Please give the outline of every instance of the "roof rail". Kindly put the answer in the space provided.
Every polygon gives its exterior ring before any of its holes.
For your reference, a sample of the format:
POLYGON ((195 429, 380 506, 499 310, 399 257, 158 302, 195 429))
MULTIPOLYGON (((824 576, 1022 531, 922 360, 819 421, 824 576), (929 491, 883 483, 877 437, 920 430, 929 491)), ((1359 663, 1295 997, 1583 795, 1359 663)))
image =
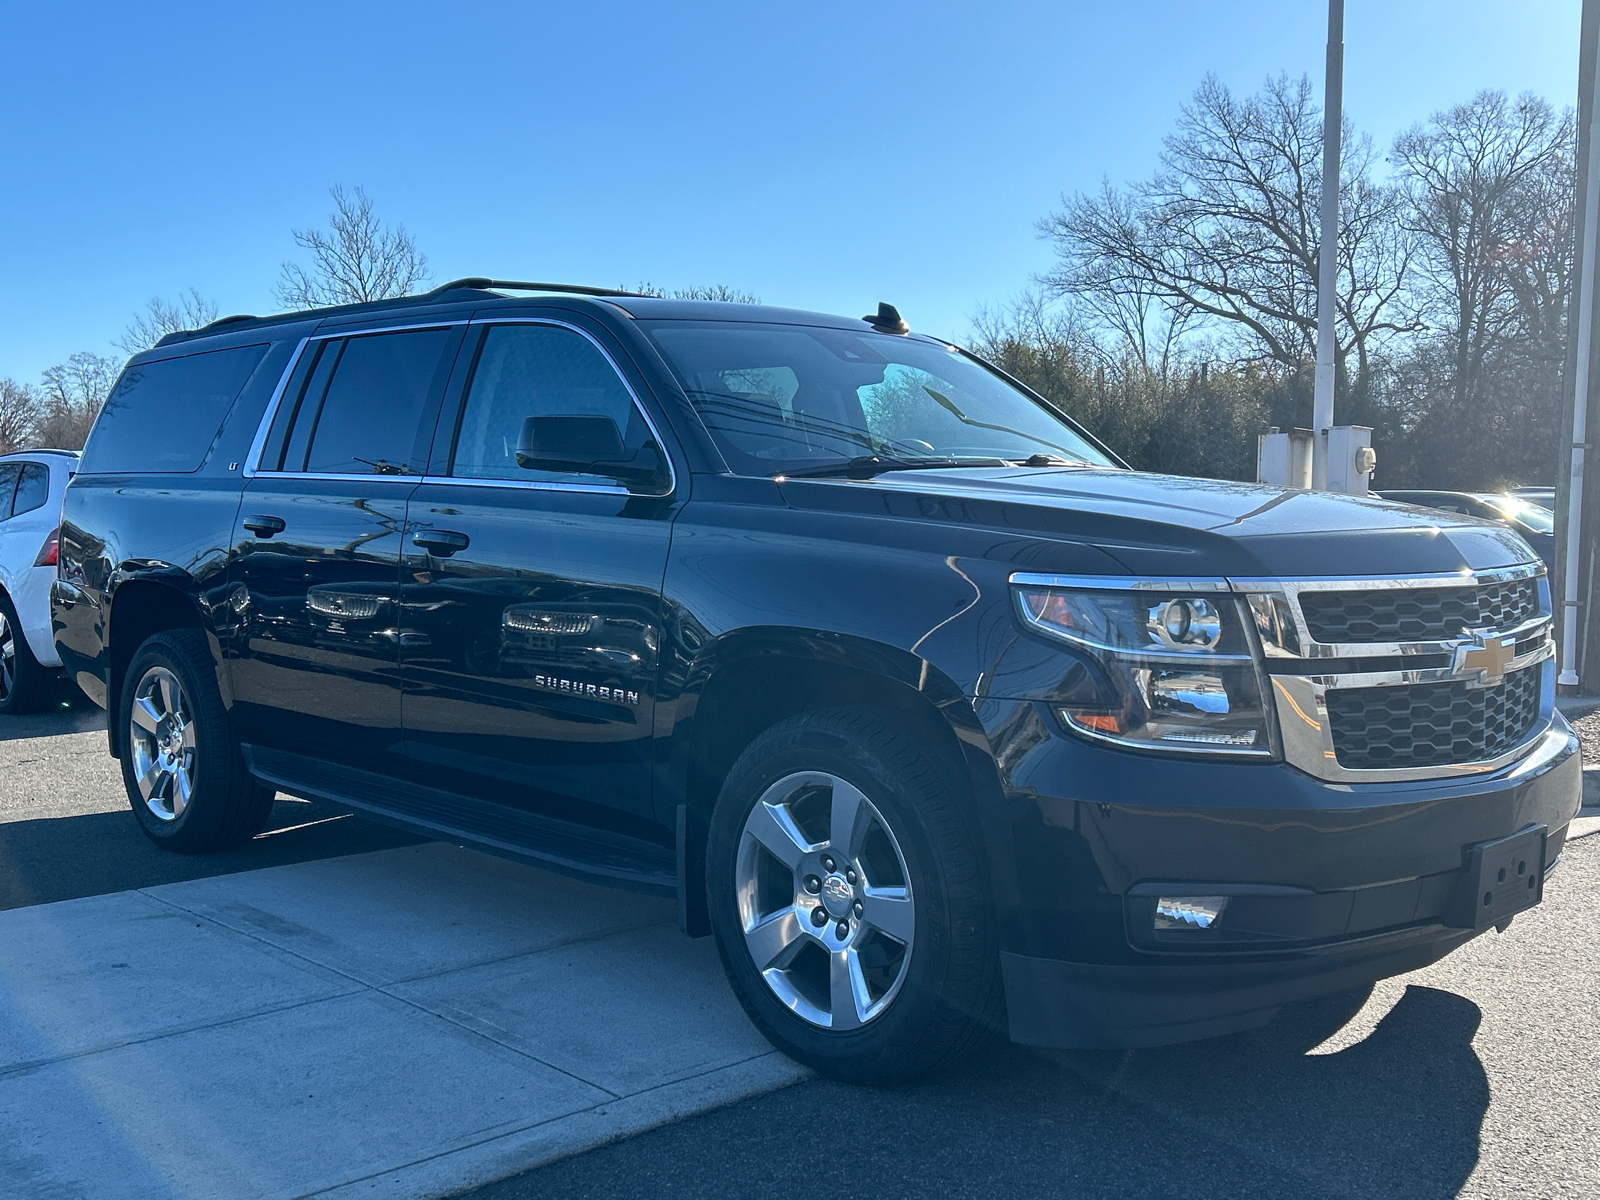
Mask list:
POLYGON ((216 319, 191 332, 198 333, 235 322, 258 319, 255 314, 235 314, 216 319))
POLYGON ((178 342, 182 342, 219 327, 238 322, 260 319, 253 314, 235 314, 213 320, 194 329, 182 329, 169 332, 147 349, 160 348, 178 342))
POLYGON ((495 289, 563 293, 596 296, 613 296, 636 297, 642 294, 618 289, 600 288, 587 285, 499 280, 482 277, 467 277, 446 282, 425 294, 431 297, 455 289, 471 289, 484 290, 495 289))

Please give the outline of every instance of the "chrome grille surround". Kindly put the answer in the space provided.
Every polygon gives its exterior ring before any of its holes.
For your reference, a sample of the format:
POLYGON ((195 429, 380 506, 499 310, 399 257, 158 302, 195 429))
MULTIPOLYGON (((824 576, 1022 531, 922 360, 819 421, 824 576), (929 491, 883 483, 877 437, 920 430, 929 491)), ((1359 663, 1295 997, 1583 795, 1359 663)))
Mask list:
MULTIPOLYGON (((1316 778, 1343 783, 1380 782, 1457 777, 1494 771, 1520 759, 1549 727, 1553 717, 1554 686, 1551 596, 1543 564, 1527 564, 1498 570, 1400 578, 1296 579, 1231 579, 1232 591, 1266 600, 1246 606, 1257 612, 1257 632, 1272 691, 1285 760, 1316 778), (1505 678, 1529 668, 1539 670, 1537 718, 1514 746, 1482 759, 1396 767, 1342 766, 1329 710, 1329 693, 1372 688, 1403 688, 1431 684, 1457 684, 1472 692, 1498 686, 1505 678), (1401 592, 1426 593, 1425 604, 1441 611, 1473 611, 1487 595, 1490 616, 1520 616, 1527 606, 1516 595, 1531 581, 1537 596, 1536 611, 1503 627, 1481 625, 1458 636, 1324 643, 1313 635, 1328 632, 1328 623, 1306 620, 1307 596, 1315 613, 1327 611, 1322 598, 1331 593, 1358 594, 1370 609, 1374 593, 1396 592, 1398 612, 1401 592), (1500 672, 1485 671, 1474 657, 1488 643, 1493 643, 1500 672), (1337 660, 1326 674, 1314 673, 1317 660, 1337 660), (1438 595, 1451 589, 1463 589, 1459 604, 1438 595), (1371 670, 1362 669, 1361 659, 1386 659, 1371 670), (1261 620, 1262 611, 1274 614, 1272 620, 1261 620)), ((1345 746, 1347 761, 1361 761, 1345 746)))
POLYGON ((1302 616, 1313 637, 1321 643, 1358 643, 1382 640, 1410 641, 1456 639, 1469 629, 1506 627, 1522 623, 1539 612, 1537 580, 1531 577, 1469 587, 1453 586, 1412 589, 1371 588, 1341 592, 1310 591, 1300 596, 1302 616))

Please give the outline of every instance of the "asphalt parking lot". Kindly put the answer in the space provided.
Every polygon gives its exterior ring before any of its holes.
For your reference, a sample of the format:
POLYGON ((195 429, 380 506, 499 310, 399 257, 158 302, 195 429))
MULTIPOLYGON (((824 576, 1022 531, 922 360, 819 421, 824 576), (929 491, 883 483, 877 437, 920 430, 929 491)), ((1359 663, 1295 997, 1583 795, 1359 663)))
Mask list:
MULTIPOLYGON (((415 1176, 413 1194, 443 1194, 526 1165, 570 1155, 466 1193, 486 1200, 518 1197, 764 1195, 1480 1197, 1592 1197, 1600 1192, 1600 835, 1572 842, 1540 908, 1437 965, 1358 994, 1302 1006, 1261 1031, 1185 1046, 1126 1053, 1039 1053, 997 1044, 956 1074, 884 1092, 812 1080, 754 1095, 802 1073, 774 1074, 734 1104, 699 1092, 632 1124, 595 1121, 576 1139, 527 1138, 486 1166, 453 1178, 444 1167, 415 1176)), ((368 864, 422 864, 455 854, 322 806, 282 800, 267 834, 233 854, 191 859, 155 851, 136 830, 95 709, 80 706, 0 725, 0 909, 31 908, 96 895, 115 905, 134 889, 222 926, 273 881, 372 877, 368 864)), ((418 980, 438 964, 419 961, 429 954, 457 954, 460 930, 416 931, 366 947, 358 934, 334 955, 304 941, 299 925, 246 930, 276 955, 319 960, 318 970, 337 968, 372 992, 425 993, 441 976, 395 985, 407 964, 371 965, 407 946, 418 980)), ((10 1158, 0 1138, 0 1193, 34 1195, 19 1183, 57 1177, 39 1163, 41 1148, 67 1161, 87 1154, 63 1124, 59 1147, 30 1141, 29 1162, 10 1158)), ((609 894, 563 888, 574 920, 605 927, 609 894)), ((544 873, 507 863, 494 877, 501 889, 550 887, 544 873)), ((666 923, 653 913, 613 924, 625 938, 653 937, 666 923)), ((172 1194, 297 1194, 256 1177, 239 1192, 173 1187, 172 1194)), ((480 1021, 470 1036, 496 1038, 500 1060, 516 1040, 480 1021)), ((364 1052, 367 1071, 372 1057, 405 1052, 373 1042, 364 1052)), ((405 1077, 424 1096, 432 1084, 426 1069, 405 1077)), ((658 1027, 654 1041, 675 1038, 677 1016, 658 1027)), ((530 955, 518 970, 540 970, 556 960, 530 955)), ((317 1001, 331 1005, 363 1003, 365 993, 317 1001)), ((511 966, 470 967, 507 980, 511 966)), ((682 970, 706 972, 692 951, 682 970)), ((113 1194, 90 1187, 58 1194, 113 1194)), ((679 955, 665 939, 656 953, 679 955)))

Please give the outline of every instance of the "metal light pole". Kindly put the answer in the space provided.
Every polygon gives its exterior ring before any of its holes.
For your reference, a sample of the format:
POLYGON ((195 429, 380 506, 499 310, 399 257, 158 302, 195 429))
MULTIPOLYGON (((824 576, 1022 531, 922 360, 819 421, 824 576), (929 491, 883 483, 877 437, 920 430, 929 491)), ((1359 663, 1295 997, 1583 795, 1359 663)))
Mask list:
POLYGON ((1317 319, 1317 355, 1314 380, 1313 445, 1313 489, 1328 490, 1329 430, 1333 424, 1336 348, 1335 309, 1339 215, 1340 149, 1342 117, 1343 0, 1329 0, 1323 135, 1323 165, 1321 187, 1321 240, 1319 258, 1317 319))
POLYGON ((1562 589, 1561 650, 1559 684, 1563 689, 1576 692, 1583 680, 1579 669, 1586 632, 1592 628, 1592 615, 1578 599, 1585 557, 1593 571, 1592 548, 1586 557, 1581 537, 1584 530, 1585 487, 1584 474, 1588 416, 1591 405, 1590 386, 1592 345, 1595 321, 1597 236, 1600 231, 1600 156, 1594 143, 1596 110, 1600 100, 1600 13, 1594 0, 1586 0, 1580 42, 1580 64, 1587 56, 1592 74, 1587 90, 1580 79, 1580 154, 1578 282, 1575 319, 1571 323, 1575 344, 1570 363, 1574 405, 1566 428, 1570 435, 1565 493, 1565 546, 1560 562, 1562 589))

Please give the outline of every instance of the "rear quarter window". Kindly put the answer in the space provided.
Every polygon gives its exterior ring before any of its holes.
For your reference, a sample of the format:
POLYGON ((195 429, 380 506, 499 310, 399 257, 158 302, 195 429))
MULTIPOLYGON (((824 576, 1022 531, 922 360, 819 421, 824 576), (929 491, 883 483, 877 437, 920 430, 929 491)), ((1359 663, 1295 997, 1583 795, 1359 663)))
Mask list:
POLYGON ((10 515, 19 516, 43 507, 47 503, 49 494, 49 470, 45 465, 37 463, 23 463, 15 490, 14 503, 10 515))
POLYGON ((134 365, 124 371, 95 424, 81 459, 80 472, 115 474, 193 472, 201 465, 235 399, 270 347, 264 344, 220 350, 134 365))

